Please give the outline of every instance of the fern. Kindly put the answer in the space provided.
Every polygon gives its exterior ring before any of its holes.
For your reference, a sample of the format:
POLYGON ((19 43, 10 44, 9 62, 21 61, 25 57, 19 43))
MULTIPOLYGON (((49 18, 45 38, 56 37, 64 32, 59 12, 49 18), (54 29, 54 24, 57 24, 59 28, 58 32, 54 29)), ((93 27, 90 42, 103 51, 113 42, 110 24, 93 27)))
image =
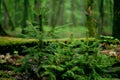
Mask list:
MULTIPOLYGON (((107 77, 111 77, 112 75, 105 71, 108 70, 109 70, 111 65, 113 65, 116 61, 116 59, 106 55, 102 54, 100 54, 101 48, 100 43, 99 41, 89 42, 90 41, 84 42, 80 41, 76 41, 72 40, 74 41, 70 43, 56 42, 51 43, 47 46, 43 48, 45 49, 40 50, 39 47, 28 48, 28 50, 25 50, 29 52, 28 56, 26 56, 22 62, 24 63, 21 68, 22 70, 27 72, 28 73, 31 71, 35 72, 35 74, 40 76, 39 78, 45 77, 49 80, 85 80, 98 80, 107 77), (33 66, 35 66, 34 69, 33 68, 32 70, 33 66), (30 63, 29 60, 32 60, 30 63)), ((113 71, 114 73, 114 70, 110 70, 113 71)))

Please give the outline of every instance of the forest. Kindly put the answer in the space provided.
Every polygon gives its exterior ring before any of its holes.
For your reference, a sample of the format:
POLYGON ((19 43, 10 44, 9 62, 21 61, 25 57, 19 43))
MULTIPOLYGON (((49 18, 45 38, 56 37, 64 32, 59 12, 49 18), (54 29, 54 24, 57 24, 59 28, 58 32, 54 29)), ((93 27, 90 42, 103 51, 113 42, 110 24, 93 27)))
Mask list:
POLYGON ((119 21, 120 17, 120 0, 0 0, 0 80, 120 80, 120 30, 120 25, 119 21))

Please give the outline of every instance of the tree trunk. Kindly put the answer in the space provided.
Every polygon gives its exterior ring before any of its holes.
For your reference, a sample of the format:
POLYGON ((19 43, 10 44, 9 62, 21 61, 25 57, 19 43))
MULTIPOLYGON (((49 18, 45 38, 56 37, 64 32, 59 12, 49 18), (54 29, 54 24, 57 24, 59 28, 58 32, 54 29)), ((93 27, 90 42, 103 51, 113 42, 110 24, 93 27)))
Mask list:
POLYGON ((23 17, 23 21, 22 32, 24 35, 26 33, 24 29, 27 27, 27 22, 26 22, 28 19, 28 13, 29 1, 28 0, 24 0, 24 8, 23 15, 24 13, 23 17))
POLYGON ((56 10, 55 6, 56 4, 56 0, 52 0, 52 4, 51 7, 52 5, 51 17, 51 21, 50 25, 52 26, 52 30, 53 32, 56 25, 56 10))
POLYGON ((86 11, 87 12, 86 15, 86 25, 88 29, 89 37, 95 37, 95 27, 94 22, 92 16, 92 12, 93 2, 95 1, 91 0, 87 0, 87 4, 86 11))
POLYGON ((64 0, 59 0, 58 3, 58 7, 57 12, 56 16, 57 14, 56 19, 56 24, 59 25, 63 25, 64 23, 64 0))
POLYGON ((40 51, 42 49, 43 45, 43 30, 42 19, 42 15, 40 13, 39 18, 39 27, 40 35, 41 35, 39 39, 39 45, 40 51))
POLYGON ((14 0, 14 14, 15 12, 14 21, 14 25, 16 26, 20 25, 18 23, 19 20, 18 15, 19 17, 18 12, 19 10, 18 9, 19 5, 18 7, 19 1, 20 0, 14 0))
MULTIPOLYGON (((7 36, 7 34, 4 30, 2 26, 2 23, 0 19, 0 36, 7 36)), ((1 2, 2 4, 1 0, 0 1, 0 16, 1 14, 1 2)))
POLYGON ((120 0, 114 0, 114 8, 113 8, 114 10, 113 15, 114 13, 113 22, 113 37, 120 39, 120 0))
POLYGON ((15 27, 11 17, 9 13, 7 7, 6 2, 7 1, 3 0, 3 6, 9 19, 10 21, 10 25, 11 23, 12 29, 10 30, 14 30, 15 27))
MULTIPOLYGON (((4 28, 7 29, 8 27, 8 18, 6 10, 4 8, 4 28)), ((6 3, 6 0, 3 1, 6 3)))
MULTIPOLYGON (((7 34, 3 29, 2 27, 2 23, 0 19, 0 36, 6 36, 7 34)), ((1 14, 1 5, 2 1, 0 0, 0 16, 1 14)))
POLYGON ((39 15, 38 15, 40 11, 41 6, 41 2, 43 1, 39 0, 36 0, 34 1, 35 7, 34 7, 36 14, 35 13, 34 18, 35 22, 33 23, 37 24, 39 21, 39 15))
POLYGON ((71 25, 72 26, 76 26, 76 22, 75 11, 75 5, 74 0, 71 0, 71 17, 70 15, 71 19, 70 17, 71 25))
POLYGON ((42 34, 43 30, 42 19, 42 15, 40 13, 39 18, 39 30, 42 34))
POLYGON ((98 31, 99 36, 103 34, 103 28, 104 16, 104 7, 103 3, 104 5, 104 0, 97 1, 100 3, 98 3, 99 5, 99 9, 100 19, 98 31))
MULTIPOLYGON (((0 11, 1 11, 1 5, 2 1, 0 0, 0 11)), ((0 13, 1 13, 1 12, 0 12, 0 13)))
POLYGON ((0 36, 8 36, 8 35, 4 30, 2 27, 1 23, 0 26, 0 36))

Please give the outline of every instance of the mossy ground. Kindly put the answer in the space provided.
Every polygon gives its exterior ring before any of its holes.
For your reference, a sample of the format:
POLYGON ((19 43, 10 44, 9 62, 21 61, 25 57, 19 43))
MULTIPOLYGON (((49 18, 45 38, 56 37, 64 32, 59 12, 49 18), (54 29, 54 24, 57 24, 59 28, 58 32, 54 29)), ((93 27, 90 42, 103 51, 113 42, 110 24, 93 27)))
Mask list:
MULTIPOLYGON (((30 44, 34 43, 38 43, 39 40, 37 39, 32 39, 20 38, 6 37, 0 37, 0 46, 6 47, 5 46, 17 45, 20 44, 18 45, 23 45, 27 43, 31 43, 30 44)), ((2 76, 2 78, 0 78, 0 80, 14 80, 14 79, 13 75, 15 74, 10 73, 12 74, 7 73, 9 72, 3 71, 0 70, 0 76, 2 76)), ((44 43, 53 42, 60 41, 64 42, 68 42, 68 43, 72 41, 74 40, 72 39, 73 38, 68 38, 64 39, 54 39, 44 40, 43 39, 44 43)), ((78 40, 85 41, 93 41, 96 39, 94 38, 80 38, 76 39, 73 39, 75 40, 77 40, 80 41, 78 40)), ((9 58, 8 62, 6 60, 7 64, 9 63, 10 64, 13 66, 16 66, 14 65, 13 64, 9 62, 10 59, 11 61, 11 58, 9 58)), ((105 79, 99 79, 102 80, 112 80, 108 78, 103 78, 105 79)), ((111 79, 114 80, 120 80, 118 79, 111 79)), ((13 48, 15 47, 11 47, 13 48)), ((14 50, 16 49, 12 49, 14 50)))

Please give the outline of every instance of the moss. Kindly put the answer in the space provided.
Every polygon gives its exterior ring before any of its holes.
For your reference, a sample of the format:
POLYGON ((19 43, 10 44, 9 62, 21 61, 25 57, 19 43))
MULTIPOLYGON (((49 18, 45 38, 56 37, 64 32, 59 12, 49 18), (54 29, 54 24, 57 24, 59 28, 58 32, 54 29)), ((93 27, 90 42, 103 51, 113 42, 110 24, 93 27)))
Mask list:
MULTIPOLYGON (((0 51, 1 49, 0 54, 2 53, 2 54, 10 52, 10 53, 14 53, 12 52, 17 51, 21 54, 24 48, 22 47, 30 47, 34 46, 38 44, 40 44, 38 39, 31 39, 21 38, 7 37, 0 37, 0 51)), ((54 42, 60 42, 71 43, 73 41, 88 41, 93 42, 97 39, 93 38, 74 38, 76 39, 70 38, 66 38, 62 39, 47 39, 45 40, 44 38, 43 43, 44 46, 49 45, 49 43, 54 42)), ((116 44, 120 44, 120 41, 119 40, 109 39, 104 38, 106 39, 100 39, 101 43, 116 44)))
MULTIPOLYGON (((36 39, 28 39, 20 38, 6 37, 0 37, 0 46, 5 46, 14 45, 25 44, 29 43, 28 44, 30 43, 31 45, 33 42, 33 44, 38 42, 40 40, 36 39)), ((73 40, 69 38, 65 38, 67 39, 53 39, 47 40, 43 40, 44 43, 51 42, 61 41, 62 42, 70 42, 73 40)), ((96 39, 94 38, 79 38, 74 40, 81 41, 79 40, 83 41, 87 41, 86 40, 92 41, 96 39)))
POLYGON ((0 46, 12 45, 21 44, 30 43, 39 41, 36 39, 27 39, 19 38, 7 37, 0 37, 0 46))

